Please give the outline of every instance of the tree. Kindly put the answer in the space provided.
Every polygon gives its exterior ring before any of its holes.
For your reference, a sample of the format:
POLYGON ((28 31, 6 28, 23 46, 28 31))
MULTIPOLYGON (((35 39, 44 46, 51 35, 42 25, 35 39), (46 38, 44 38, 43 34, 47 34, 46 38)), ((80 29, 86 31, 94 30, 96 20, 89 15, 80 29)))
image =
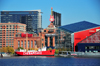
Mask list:
POLYGON ((18 47, 17 51, 18 50, 23 49, 23 47, 18 47))
POLYGON ((0 48, 0 52, 2 52, 2 48, 0 48))
POLYGON ((35 48, 30 48, 27 50, 35 50, 35 48))
POLYGON ((7 52, 7 48, 6 47, 2 47, 1 52, 7 52))
POLYGON ((14 53, 14 49, 11 47, 3 47, 0 49, 1 51, 2 52, 14 53))
POLYGON ((59 50, 57 49, 55 49, 55 54, 58 54, 59 52, 59 50))
POLYGON ((48 48, 47 50, 52 50, 52 48, 48 48))
POLYGON ((7 52, 10 53, 14 53, 14 49, 11 47, 7 47, 7 52))

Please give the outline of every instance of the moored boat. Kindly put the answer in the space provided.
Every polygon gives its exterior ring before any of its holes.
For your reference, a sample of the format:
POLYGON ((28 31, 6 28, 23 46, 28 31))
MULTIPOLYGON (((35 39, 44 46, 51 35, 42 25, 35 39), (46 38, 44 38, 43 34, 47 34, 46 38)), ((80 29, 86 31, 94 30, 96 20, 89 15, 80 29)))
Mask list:
POLYGON ((58 55, 62 57, 71 57, 70 52, 71 51, 59 51, 59 54, 58 55))
POLYGON ((54 56, 55 52, 55 49, 50 50, 46 50, 45 48, 41 49, 42 50, 39 49, 38 51, 32 50, 30 50, 26 52, 26 50, 15 51, 15 52, 17 55, 26 56, 32 55, 35 56, 54 56))
POLYGON ((55 50, 49 50, 45 51, 30 51, 26 52, 22 51, 16 51, 15 53, 18 55, 23 55, 21 56, 25 55, 29 55, 40 56, 54 56, 55 50))
POLYGON ((6 53, 1 53, 1 57, 10 57, 12 56, 6 53))

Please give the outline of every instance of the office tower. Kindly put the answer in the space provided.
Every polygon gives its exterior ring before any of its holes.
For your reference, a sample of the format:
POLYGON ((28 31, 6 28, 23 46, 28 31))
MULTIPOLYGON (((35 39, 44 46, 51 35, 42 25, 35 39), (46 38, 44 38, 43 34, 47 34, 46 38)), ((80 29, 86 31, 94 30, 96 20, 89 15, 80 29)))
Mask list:
POLYGON ((21 32, 25 33, 26 31, 26 24, 18 23, 0 23, 0 48, 10 46, 10 47, 14 47, 14 33, 16 35, 18 33, 23 33, 21 32))
POLYGON ((37 33, 37 29, 40 28, 42 28, 42 24, 41 20, 42 22, 41 17, 41 10, 33 10, 31 11, 1 11, 1 15, 0 13, 1 18, 0 16, 1 23, 9 23, 7 22, 16 23, 21 23, 26 24, 26 29, 28 32, 35 31, 33 32, 37 33))
POLYGON ((55 26, 56 27, 62 26, 61 25, 61 13, 56 13, 58 12, 53 11, 54 19, 55 19, 53 23, 55 26))

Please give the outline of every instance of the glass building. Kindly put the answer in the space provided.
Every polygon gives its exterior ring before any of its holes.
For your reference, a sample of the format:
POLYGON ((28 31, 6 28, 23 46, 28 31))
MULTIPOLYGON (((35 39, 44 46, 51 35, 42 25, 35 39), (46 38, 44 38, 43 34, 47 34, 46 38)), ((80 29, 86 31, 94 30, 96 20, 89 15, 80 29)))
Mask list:
POLYGON ((72 45, 71 40, 72 34, 71 33, 63 29, 59 28, 57 28, 56 32, 57 36, 55 38, 55 48, 64 48, 68 50, 66 51, 72 51, 73 49, 73 43, 72 45))
POLYGON ((3 23, 9 23, 7 22, 14 23, 22 23, 27 25, 26 28, 26 30, 30 32, 33 31, 36 33, 37 33, 37 29, 40 28, 42 28, 42 24, 41 15, 41 10, 34 10, 30 11, 1 11, 0 14, 0 22, 3 23))
POLYGON ((53 23, 54 26, 55 24, 55 27, 60 27, 61 25, 61 13, 56 13, 58 12, 53 11, 54 19, 55 19, 53 23))

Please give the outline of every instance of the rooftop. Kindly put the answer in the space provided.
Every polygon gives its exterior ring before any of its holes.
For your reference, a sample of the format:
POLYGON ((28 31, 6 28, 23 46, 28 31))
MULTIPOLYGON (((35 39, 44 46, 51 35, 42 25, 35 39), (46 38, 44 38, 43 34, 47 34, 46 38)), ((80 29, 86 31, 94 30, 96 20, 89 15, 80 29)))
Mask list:
POLYGON ((97 27, 100 27, 100 25, 96 24, 86 21, 82 21, 80 22, 79 22, 71 24, 58 27, 59 28, 63 30, 65 30, 71 33, 72 33, 84 30, 97 27))

